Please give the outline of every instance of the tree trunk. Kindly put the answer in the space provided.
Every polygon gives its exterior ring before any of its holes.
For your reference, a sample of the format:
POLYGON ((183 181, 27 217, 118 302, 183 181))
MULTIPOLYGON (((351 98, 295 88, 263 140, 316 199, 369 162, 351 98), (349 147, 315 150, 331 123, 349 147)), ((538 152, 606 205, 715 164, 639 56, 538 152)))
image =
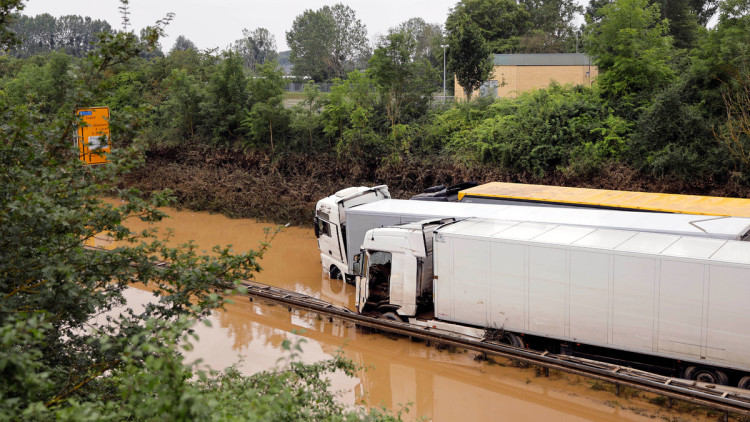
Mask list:
POLYGON ((269 119, 269 120, 270 140, 272 152, 272 155, 274 152, 273 133, 272 124, 272 119, 269 119))

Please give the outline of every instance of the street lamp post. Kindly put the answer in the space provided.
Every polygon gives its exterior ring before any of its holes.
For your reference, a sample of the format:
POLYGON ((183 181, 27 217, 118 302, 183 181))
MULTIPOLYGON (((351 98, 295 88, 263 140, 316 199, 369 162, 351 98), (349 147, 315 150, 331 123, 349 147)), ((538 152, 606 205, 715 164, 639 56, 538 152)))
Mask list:
POLYGON ((444 59, 444 63, 443 82, 443 94, 444 104, 446 101, 446 49, 449 45, 440 45, 443 49, 444 55, 443 53, 444 59))

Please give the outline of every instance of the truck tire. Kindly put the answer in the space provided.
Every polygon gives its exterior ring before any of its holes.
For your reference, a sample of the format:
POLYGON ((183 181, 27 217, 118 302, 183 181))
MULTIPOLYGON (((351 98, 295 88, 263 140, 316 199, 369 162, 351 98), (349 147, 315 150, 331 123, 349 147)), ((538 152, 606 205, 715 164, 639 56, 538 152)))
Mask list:
POLYGON ((399 315, 394 312, 387 312, 382 314, 382 317, 387 320, 392 321, 400 322, 404 322, 399 315))
POLYGON ((686 368, 684 374, 684 378, 701 382, 718 385, 728 385, 729 380, 726 374, 719 370, 700 367, 691 366, 686 368))
POLYGON ((341 273, 337 267, 336 266, 332 266, 329 272, 329 275, 331 279, 336 279, 343 280, 343 277, 341 273))
POLYGON ((738 387, 741 388, 746 389, 750 389, 750 376, 745 376, 741 378, 738 384, 738 387))
POLYGON ((519 336, 515 334, 508 332, 504 332, 503 335, 499 341, 500 343, 520 348, 524 348, 525 346, 523 339, 519 336))

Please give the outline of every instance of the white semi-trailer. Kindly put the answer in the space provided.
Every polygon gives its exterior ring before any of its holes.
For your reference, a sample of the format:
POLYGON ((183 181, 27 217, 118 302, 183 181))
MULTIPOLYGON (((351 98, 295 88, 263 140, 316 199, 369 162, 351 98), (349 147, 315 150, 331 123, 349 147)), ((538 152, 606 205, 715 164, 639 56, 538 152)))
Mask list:
POLYGON ((750 305, 750 242, 553 224, 472 218, 457 222, 431 221, 368 230, 360 253, 355 258, 358 312, 379 312, 387 317, 480 336, 490 334, 508 344, 602 359, 643 367, 705 382, 750 388, 750 305))
POLYGON ((391 199, 386 186, 377 186, 372 188, 361 187, 345 189, 319 201, 316 206, 315 229, 321 256, 322 268, 334 278, 338 277, 352 279, 352 257, 358 252, 368 230, 379 227, 384 227, 436 218, 461 218, 478 217, 608 228, 708 237, 722 239, 742 240, 750 231, 750 218, 621 211, 617 210, 482 204, 419 201, 391 199))

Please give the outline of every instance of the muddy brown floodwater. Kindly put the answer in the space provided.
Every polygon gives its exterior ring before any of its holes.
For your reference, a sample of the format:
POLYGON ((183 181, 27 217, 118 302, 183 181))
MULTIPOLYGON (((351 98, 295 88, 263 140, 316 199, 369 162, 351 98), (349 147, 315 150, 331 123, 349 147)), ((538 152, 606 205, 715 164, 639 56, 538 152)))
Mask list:
MULTIPOLYGON (((226 310, 214 312, 210 318, 211 328, 199 323, 196 327, 200 339, 187 356, 188 360, 202 359, 202 365, 221 370, 233 364, 245 374, 273 368, 286 353, 281 346, 284 339, 303 340, 302 360, 308 362, 329 358, 339 351, 366 369, 359 372, 355 379, 334 373, 331 380, 334 390, 339 391, 341 401, 352 405, 385 406, 393 410, 410 402, 407 419, 424 418, 437 421, 531 420, 548 421, 580 421, 701 420, 709 416, 706 411, 677 406, 670 409, 656 405, 660 400, 644 393, 627 390, 618 396, 611 393, 612 386, 553 372, 549 377, 542 377, 532 368, 516 368, 509 361, 485 362, 475 360, 476 354, 462 350, 442 350, 406 339, 377 334, 364 334, 350 324, 319 317, 313 313, 290 311, 285 307, 251 301, 244 297, 236 297, 226 310)), ((316 240, 311 229, 288 227, 276 236, 262 261, 263 271, 255 279, 260 282, 314 296, 338 305, 353 307, 355 288, 324 276, 320 263, 316 240)), ((171 242, 177 244, 192 240, 208 251, 215 245, 232 245, 236 252, 256 249, 265 236, 263 229, 274 225, 199 212, 164 209, 172 217, 157 225, 163 233, 168 227, 174 230, 171 242)), ((136 306, 154 298, 147 290, 132 288, 127 293, 129 305, 136 306)), ((145 223, 132 222, 131 229, 146 229, 145 223)), ((106 239, 100 238, 97 243, 104 246, 106 239)))

